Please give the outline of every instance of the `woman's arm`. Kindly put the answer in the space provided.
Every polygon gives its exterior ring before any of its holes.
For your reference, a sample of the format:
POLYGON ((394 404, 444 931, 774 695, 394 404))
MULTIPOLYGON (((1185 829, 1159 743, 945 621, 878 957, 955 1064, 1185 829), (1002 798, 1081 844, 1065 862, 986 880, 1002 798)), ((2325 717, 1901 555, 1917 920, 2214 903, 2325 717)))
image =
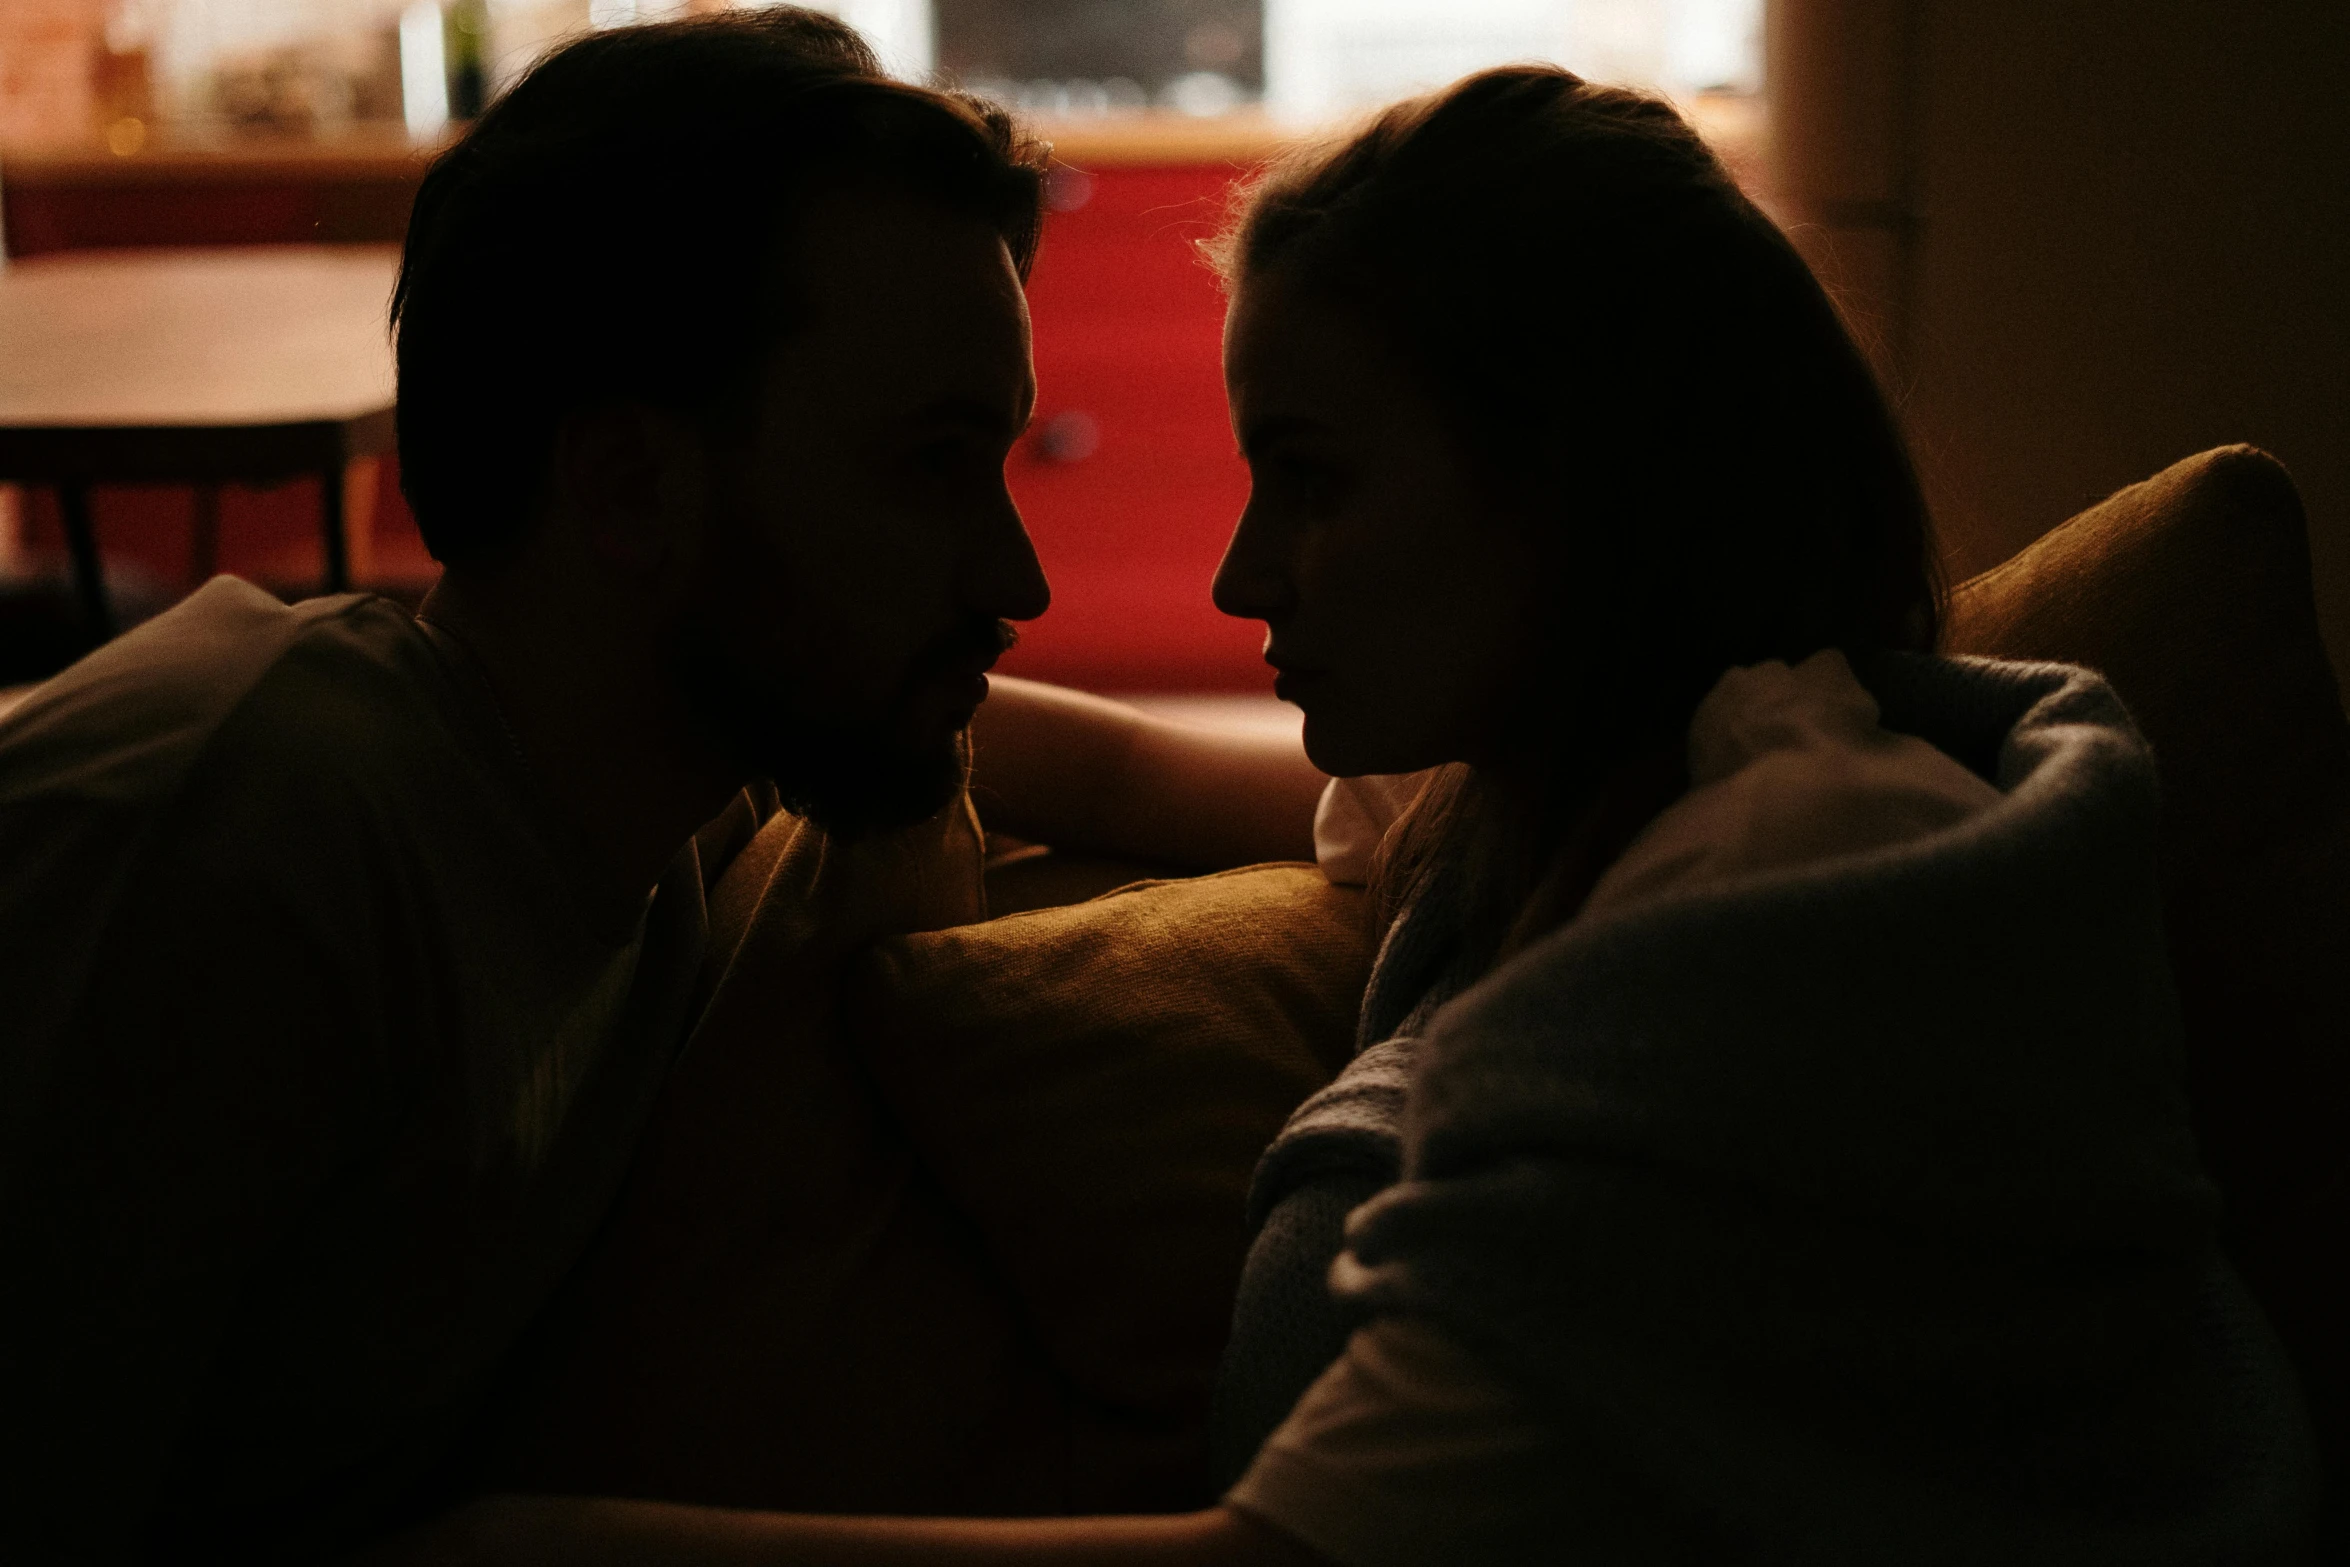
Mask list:
POLYGON ((1051 685, 997 676, 973 724, 973 798, 987 828, 1075 853, 1115 856, 1207 871, 1268 860, 1313 858, 1313 816, 1326 780, 1292 739, 1205 729, 1157 719, 1120 703, 1051 685))
POLYGON ((519 1496, 488 1497, 351 1561, 345 1567, 655 1567, 1090 1567, 1324 1567, 1322 1559, 1293 1540, 1226 1508, 1172 1516, 1002 1520, 864 1518, 763 1513, 634 1500, 519 1496))

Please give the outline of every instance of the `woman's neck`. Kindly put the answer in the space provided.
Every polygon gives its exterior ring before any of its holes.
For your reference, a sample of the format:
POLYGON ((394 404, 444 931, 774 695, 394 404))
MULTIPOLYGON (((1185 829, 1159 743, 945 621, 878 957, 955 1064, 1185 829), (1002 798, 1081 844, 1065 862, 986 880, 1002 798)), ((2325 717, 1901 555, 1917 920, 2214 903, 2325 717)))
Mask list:
POLYGON ((1459 878, 1462 955, 1481 973, 1575 917, 1600 878, 1646 826, 1688 788, 1685 743, 1677 732, 1667 741, 1649 741, 1599 761, 1553 751, 1471 766, 1451 807, 1455 818, 1444 825, 1442 850, 1459 878))
MULTIPOLYGON (((1677 735, 1670 744, 1650 744, 1621 757, 1580 787, 1562 787, 1544 803, 1540 796, 1518 794, 1511 809, 1543 814, 1518 818, 1529 823, 1523 842, 1531 852, 1525 865, 1528 883, 1498 943, 1495 958, 1498 962, 1576 917, 1599 880, 1654 818, 1686 792, 1689 785, 1685 746, 1677 735)), ((1503 785, 1514 794, 1525 785, 1513 780, 1503 785)))

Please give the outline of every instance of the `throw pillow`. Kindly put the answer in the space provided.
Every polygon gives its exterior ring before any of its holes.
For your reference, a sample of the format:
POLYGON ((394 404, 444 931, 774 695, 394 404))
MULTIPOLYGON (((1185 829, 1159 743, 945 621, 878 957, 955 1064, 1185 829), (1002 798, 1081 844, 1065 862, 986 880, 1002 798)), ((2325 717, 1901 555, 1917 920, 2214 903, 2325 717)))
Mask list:
POLYGON ((1092 901, 885 941, 851 979, 847 1015, 882 1096, 957 1209, 972 1218, 1046 1352, 1089 1410, 1072 1481, 1083 1506, 1173 1507, 1203 1503, 1205 1412, 1246 1249, 1245 1196, 1254 1164, 1293 1108, 1347 1060, 1372 950, 1360 891, 1331 886, 1312 865, 1276 865, 1127 887, 1092 901))
POLYGON ((2206 1160, 2223 1193, 2229 1248, 2302 1371, 2332 1471, 2350 1469, 2350 1144, 2343 1129, 2350 1116, 2350 731, 2315 618, 2307 533, 2299 500, 2287 472, 2269 455, 2240 445, 2202 453, 2120 492, 1954 592, 1946 644, 1952 652, 2082 663, 2106 674, 2130 708, 2155 752, 2166 797, 2160 847, 2173 960, 2187 1027, 2189 1091, 2206 1160))

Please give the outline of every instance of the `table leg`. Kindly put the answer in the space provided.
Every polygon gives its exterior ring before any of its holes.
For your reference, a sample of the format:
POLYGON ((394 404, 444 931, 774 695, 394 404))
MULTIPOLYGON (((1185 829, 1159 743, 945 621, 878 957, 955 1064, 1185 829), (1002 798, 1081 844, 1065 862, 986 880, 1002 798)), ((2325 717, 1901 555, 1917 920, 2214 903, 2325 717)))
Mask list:
POLYGON ((112 638, 115 627, 92 517, 88 484, 70 480, 57 485, 62 523, 71 556, 77 596, 93 645, 112 638))
POLYGON ((378 457, 364 456, 350 460, 344 474, 346 561, 354 584, 369 582, 375 577, 374 524, 379 498, 381 463, 378 457))
POLYGON ((321 472, 321 490, 324 563, 322 591, 326 593, 346 592, 350 585, 345 524, 344 466, 339 463, 321 472))
POLYGON ((191 526, 189 569, 194 584, 200 586, 211 578, 218 569, 220 502, 219 485, 199 484, 194 487, 191 526))

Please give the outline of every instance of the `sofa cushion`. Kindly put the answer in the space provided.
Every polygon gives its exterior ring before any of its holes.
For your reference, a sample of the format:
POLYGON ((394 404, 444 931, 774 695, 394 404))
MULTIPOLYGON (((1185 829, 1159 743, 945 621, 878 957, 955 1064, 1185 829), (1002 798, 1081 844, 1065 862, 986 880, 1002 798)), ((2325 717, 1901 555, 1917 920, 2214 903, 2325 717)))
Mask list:
POLYGON ((2189 1089, 2207 1164, 2223 1191, 2229 1247, 2301 1369, 2337 1473, 2350 1439, 2350 729, 2316 624, 2304 514, 2288 474, 2267 454, 2239 445, 2206 452, 2115 494, 1954 591, 1946 641, 1950 652, 2083 663, 2106 674, 2132 711, 2156 754, 2165 797, 2160 851, 2173 960, 2186 1021, 2189 1089))
MULTIPOLYGON (((1009 1514, 1150 1510, 1205 1502, 1205 1411, 1245 1244, 1243 1198, 1256 1158, 1287 1116, 1347 1056, 1370 949, 1359 895, 1294 864, 1132 886, 1088 902, 980 923, 981 845, 967 808, 893 837, 844 846, 788 816, 769 823, 730 865, 711 899, 714 994, 655 1115, 608 1231, 519 1359, 472 1484, 828 1512, 1009 1514)), ((1046 893, 1115 873, 1109 866, 1072 862, 1046 893)))
POLYGON ((1291 1110, 1347 1060, 1372 948, 1360 891, 1332 886, 1310 865, 1271 865, 1186 880, 1141 883, 1086 902, 885 941, 851 979, 846 1012, 884 1099, 957 1209, 972 1218, 1054 1363, 1083 1397, 1098 1424, 1078 1445, 1078 1494, 1099 1505, 1178 1506, 1203 1502, 1205 1411, 1246 1248, 1245 1197, 1253 1166, 1291 1110))

